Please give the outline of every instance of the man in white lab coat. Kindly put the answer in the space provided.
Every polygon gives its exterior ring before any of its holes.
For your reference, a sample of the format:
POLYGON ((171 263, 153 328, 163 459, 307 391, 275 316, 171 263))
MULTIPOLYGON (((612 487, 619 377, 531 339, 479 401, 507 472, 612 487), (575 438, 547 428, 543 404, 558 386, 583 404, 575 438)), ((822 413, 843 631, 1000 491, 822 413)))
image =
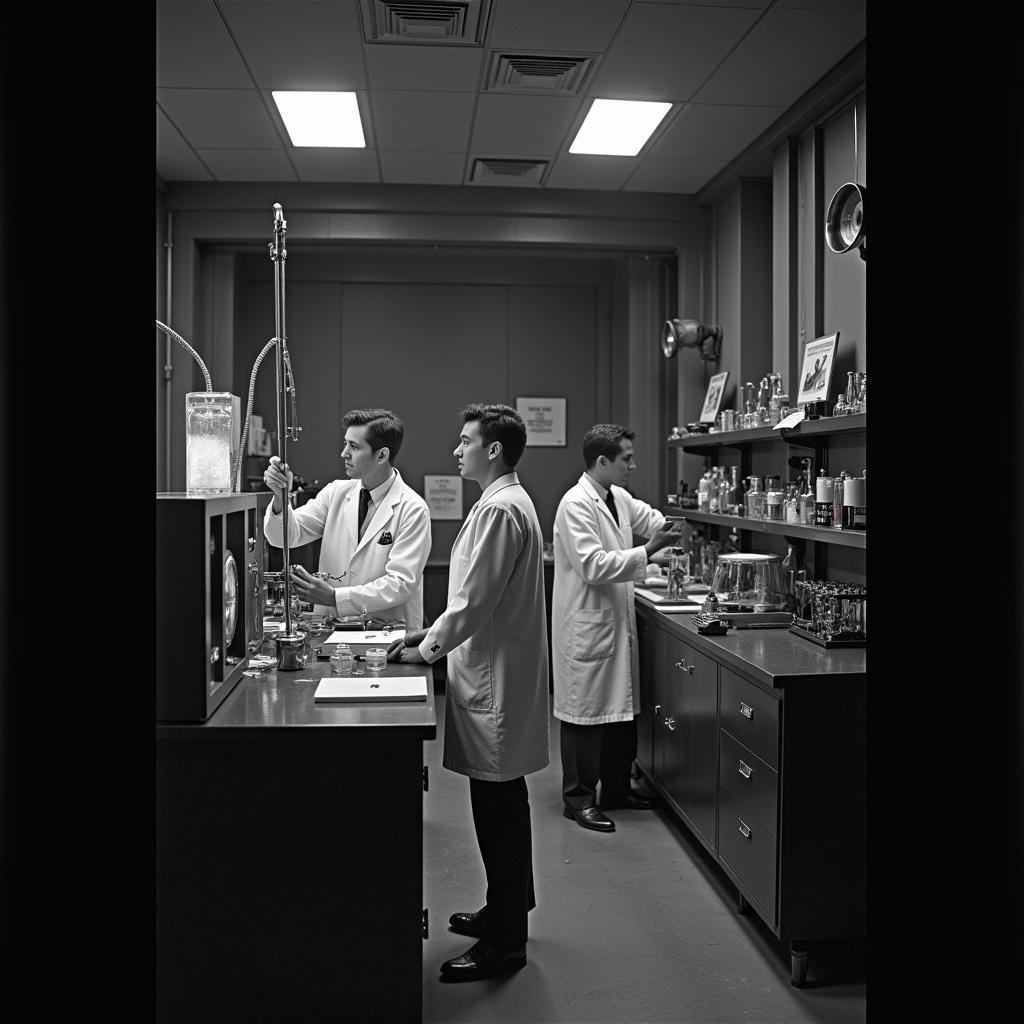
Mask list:
POLYGON ((487 879, 486 902, 481 911, 453 913, 448 922, 454 931, 480 939, 467 952, 441 964, 441 981, 470 981, 526 965, 527 915, 534 906, 530 813, 525 775, 545 768, 549 762, 548 727, 548 661, 542 535, 534 505, 514 470, 527 444, 523 419, 508 405, 473 405, 464 410, 459 443, 454 452, 463 478, 479 483, 483 495, 469 512, 452 547, 447 606, 429 629, 409 634, 389 647, 390 659, 432 663, 447 656, 447 678, 443 765, 468 777, 474 824, 487 879))
POLYGON ((563 496, 557 510, 553 529, 554 571, 552 602, 552 654, 554 714, 560 721, 564 816, 593 831, 614 832, 615 824, 602 810, 615 807, 648 809, 653 802, 632 790, 629 773, 638 748, 635 715, 641 711, 633 584, 644 581, 648 559, 664 547, 681 541, 678 530, 667 529, 664 515, 622 487, 633 468, 633 432, 616 424, 597 424, 583 438, 584 475, 563 496), (649 538, 645 545, 633 546, 633 534, 649 538), (600 808, 597 803, 597 785, 601 785, 600 808))
MULTIPOLYGON (((297 509, 288 509, 289 547, 296 547, 322 537, 318 570, 328 577, 322 580, 298 565, 292 565, 292 589, 302 601, 313 602, 315 612, 344 616, 355 615, 404 620, 409 630, 422 626, 423 606, 422 574, 431 549, 430 511, 423 498, 406 484, 394 466, 404 435, 404 424, 392 411, 384 409, 358 409, 347 412, 341 421, 345 430, 342 457, 348 479, 329 482, 315 497, 297 509)), ((263 478, 275 495, 265 514, 264 531, 268 543, 280 547, 283 541, 281 489, 291 490, 292 472, 283 470, 278 456, 273 456, 263 478)))

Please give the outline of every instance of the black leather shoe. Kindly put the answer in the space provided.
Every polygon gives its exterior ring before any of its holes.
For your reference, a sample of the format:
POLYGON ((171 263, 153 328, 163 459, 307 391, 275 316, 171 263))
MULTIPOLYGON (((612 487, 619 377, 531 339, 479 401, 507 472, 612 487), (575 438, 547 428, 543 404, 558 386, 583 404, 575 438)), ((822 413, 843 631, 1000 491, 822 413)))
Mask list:
POLYGON ((596 807, 591 807, 576 809, 565 807, 563 811, 563 816, 570 820, 574 820, 583 828, 605 833, 614 832, 616 827, 613 821, 606 816, 596 807))
POLYGON ((457 933, 478 938, 483 934, 482 911, 469 913, 459 912, 452 914, 449 919, 449 929, 457 933))
POLYGON ((509 950, 501 950, 490 946, 484 939, 480 940, 463 954, 442 963, 440 969, 440 980, 446 982, 460 982, 478 980, 509 970, 517 970, 525 966, 527 962, 525 946, 509 950))
POLYGON ((655 801, 639 794, 634 791, 623 800, 608 801, 602 800, 600 806, 606 809, 624 809, 641 810, 652 809, 655 805, 655 801))

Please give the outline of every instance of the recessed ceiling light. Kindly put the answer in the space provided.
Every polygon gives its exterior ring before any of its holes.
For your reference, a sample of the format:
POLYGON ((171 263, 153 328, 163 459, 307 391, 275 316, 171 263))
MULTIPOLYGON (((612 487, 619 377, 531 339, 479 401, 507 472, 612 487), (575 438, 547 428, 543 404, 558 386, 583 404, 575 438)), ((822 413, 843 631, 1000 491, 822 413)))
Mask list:
POLYGON ((647 141, 673 105, 668 102, 632 101, 605 99, 595 99, 581 127, 569 149, 569 153, 580 154, 635 156, 647 141))
POLYGON ((365 141, 355 92, 329 92, 273 91, 272 95, 280 113, 293 146, 306 147, 365 148, 365 141))

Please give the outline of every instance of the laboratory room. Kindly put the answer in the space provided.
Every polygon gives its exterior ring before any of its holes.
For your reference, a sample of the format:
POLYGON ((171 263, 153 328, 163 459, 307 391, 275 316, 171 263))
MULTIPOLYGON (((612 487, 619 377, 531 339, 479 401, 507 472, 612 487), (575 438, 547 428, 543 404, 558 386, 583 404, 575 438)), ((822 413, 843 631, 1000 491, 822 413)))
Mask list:
POLYGON ((157 2, 156 587, 156 1019, 161 1022, 857 1022, 867 1015, 867 166, 866 5, 862 2, 563 0, 157 2))

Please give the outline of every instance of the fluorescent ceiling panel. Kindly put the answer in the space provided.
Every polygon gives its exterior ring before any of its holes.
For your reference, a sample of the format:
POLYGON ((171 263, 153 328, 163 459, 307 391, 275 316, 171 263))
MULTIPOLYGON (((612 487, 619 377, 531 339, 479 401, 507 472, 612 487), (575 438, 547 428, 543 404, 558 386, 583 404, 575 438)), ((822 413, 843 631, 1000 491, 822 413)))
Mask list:
POLYGON ((273 91, 272 95, 283 120, 292 145, 298 147, 341 148, 365 148, 365 141, 355 92, 327 92, 273 91))
POLYGON ((604 99, 595 99, 581 127, 569 149, 570 153, 579 154, 636 156, 673 105, 667 102, 635 101, 604 99))

